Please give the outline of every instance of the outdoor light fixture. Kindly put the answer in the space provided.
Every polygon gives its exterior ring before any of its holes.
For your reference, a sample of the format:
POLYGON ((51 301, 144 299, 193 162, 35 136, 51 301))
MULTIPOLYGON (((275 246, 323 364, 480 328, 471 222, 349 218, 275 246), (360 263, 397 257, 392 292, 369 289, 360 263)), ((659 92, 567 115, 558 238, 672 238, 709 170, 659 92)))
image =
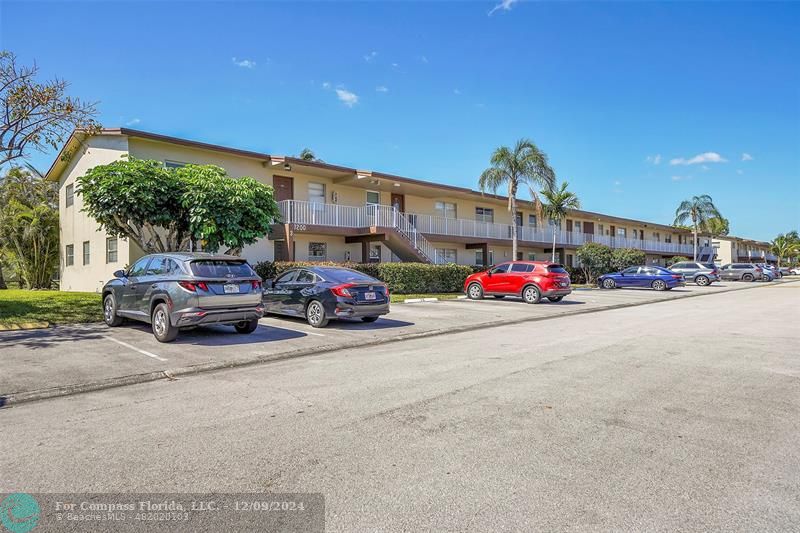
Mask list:
POLYGON ((286 171, 291 171, 292 166, 288 163, 284 163, 283 168, 286 171))
POLYGON ((400 187, 401 185, 401 184, 396 182, 392 185, 395 187, 400 187))

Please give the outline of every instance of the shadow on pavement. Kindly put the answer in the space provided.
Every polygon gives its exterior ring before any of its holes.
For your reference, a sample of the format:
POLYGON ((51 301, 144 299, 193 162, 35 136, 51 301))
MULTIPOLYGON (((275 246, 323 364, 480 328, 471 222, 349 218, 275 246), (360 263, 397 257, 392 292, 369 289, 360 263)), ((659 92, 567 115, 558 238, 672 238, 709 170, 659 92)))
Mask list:
POLYGON ((97 339, 102 339, 107 332, 101 329, 59 328, 50 328, 46 329, 28 330, 6 332, 0 333, 0 354, 4 348, 23 347, 34 349, 45 348, 61 344, 97 339))

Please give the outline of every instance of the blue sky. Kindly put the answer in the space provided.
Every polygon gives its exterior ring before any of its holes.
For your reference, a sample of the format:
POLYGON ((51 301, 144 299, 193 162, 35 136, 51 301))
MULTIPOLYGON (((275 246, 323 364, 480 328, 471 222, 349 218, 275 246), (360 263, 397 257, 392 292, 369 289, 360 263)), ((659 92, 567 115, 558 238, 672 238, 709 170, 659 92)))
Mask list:
MULTIPOLYGON (((3 2, 0 6, 2 47, 14 51, 23 62, 37 61, 43 75, 67 78, 73 94, 98 102, 104 126, 124 126, 276 154, 296 154, 307 145, 326 161, 474 188, 493 149, 525 135, 548 153, 560 180, 566 180, 582 200, 583 209, 671 224, 677 203, 691 195, 708 193, 731 222, 732 234, 766 240, 800 225, 800 5, 796 3, 514 2, 490 12, 497 2, 320 2, 159 2, 3 2)), ((33 163, 47 169, 55 154, 36 154, 33 163)))

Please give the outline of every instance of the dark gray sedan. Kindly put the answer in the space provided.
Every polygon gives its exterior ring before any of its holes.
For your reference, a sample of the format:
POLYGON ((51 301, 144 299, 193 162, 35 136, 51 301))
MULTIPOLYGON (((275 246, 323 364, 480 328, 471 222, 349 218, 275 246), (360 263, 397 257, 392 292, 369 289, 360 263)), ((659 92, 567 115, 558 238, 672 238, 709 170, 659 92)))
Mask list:
POLYGON ((347 318, 359 318, 365 322, 373 322, 390 311, 389 289, 384 283, 361 272, 341 267, 305 267, 288 269, 275 280, 264 280, 264 300, 265 312, 300 317, 304 317, 310 325, 317 328, 326 326, 330 319, 347 318))
POLYGON ((114 273, 115 278, 107 283, 102 290, 104 318, 107 325, 113 327, 121 325, 126 318, 137 320, 151 324, 154 335, 159 342, 169 342, 175 339, 180 328, 212 324, 233 324, 238 332, 246 334, 254 332, 263 313, 261 279, 244 259, 234 256, 175 252, 149 255, 138 260, 126 271, 120 270, 114 273))

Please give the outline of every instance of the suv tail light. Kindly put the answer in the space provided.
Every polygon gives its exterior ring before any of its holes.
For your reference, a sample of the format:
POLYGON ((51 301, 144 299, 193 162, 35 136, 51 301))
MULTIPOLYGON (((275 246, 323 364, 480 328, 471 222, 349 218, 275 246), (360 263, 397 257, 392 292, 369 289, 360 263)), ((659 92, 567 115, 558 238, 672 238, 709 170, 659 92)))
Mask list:
POLYGON ((261 282, 259 281, 254 280, 250 282, 253 290, 259 290, 261 287, 261 282))
POLYGON ((186 290, 192 292, 197 292, 198 288, 202 290, 207 292, 209 290, 208 286, 206 282, 200 282, 178 281, 179 285, 186 290))
POLYGON ((352 295, 348 289, 355 285, 351 283, 347 283, 336 286, 330 288, 331 291, 336 295, 342 297, 352 297, 352 295))
POLYGON ((762 269, 759 267, 757 267, 753 270, 755 270, 755 272, 762 272, 762 269))

